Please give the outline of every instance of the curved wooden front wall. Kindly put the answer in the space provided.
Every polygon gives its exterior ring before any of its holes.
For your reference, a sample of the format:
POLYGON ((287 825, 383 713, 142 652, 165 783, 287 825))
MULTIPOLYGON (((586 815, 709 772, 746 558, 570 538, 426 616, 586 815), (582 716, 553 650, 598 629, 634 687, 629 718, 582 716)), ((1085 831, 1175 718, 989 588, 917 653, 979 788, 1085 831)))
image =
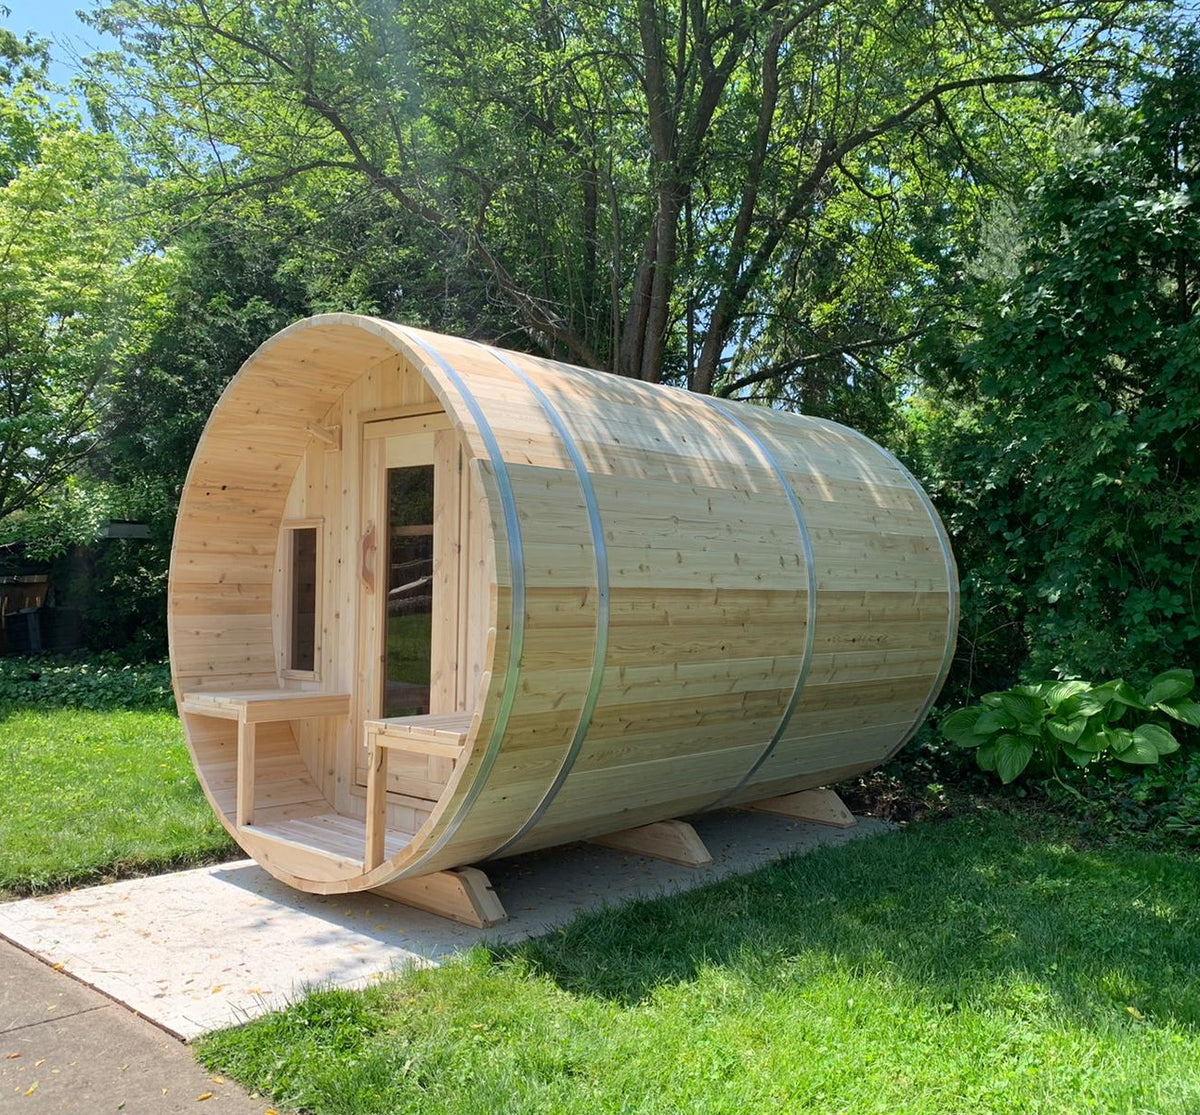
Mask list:
MULTIPOLYGON (((360 528, 351 430, 364 411, 436 401, 449 416, 482 492, 490 556, 488 616, 475 616, 469 641, 488 655, 468 705, 474 716, 467 748, 432 813, 408 843, 371 874, 350 863, 306 879, 278 851, 232 823, 230 739, 205 717, 183 717, 198 771, 217 812, 251 854, 292 884, 322 892, 351 889, 834 781, 878 764, 903 745, 926 714, 943 681, 957 629, 957 580, 946 535, 922 490, 892 456, 862 435, 833 423, 648 385, 365 318, 331 314, 294 325, 259 348, 223 396, 198 447, 179 514, 170 586, 172 661, 177 693, 304 685, 281 679, 271 616, 279 527, 299 487, 325 492, 325 563, 355 565, 360 528), (313 425, 342 427, 340 452, 315 449, 313 425)), ((297 768, 295 799, 320 798, 346 817, 363 816, 344 760, 361 734, 361 712, 344 723, 274 728, 259 745, 297 768)), ((322 609, 322 687, 356 688, 354 578, 345 575, 322 609)))

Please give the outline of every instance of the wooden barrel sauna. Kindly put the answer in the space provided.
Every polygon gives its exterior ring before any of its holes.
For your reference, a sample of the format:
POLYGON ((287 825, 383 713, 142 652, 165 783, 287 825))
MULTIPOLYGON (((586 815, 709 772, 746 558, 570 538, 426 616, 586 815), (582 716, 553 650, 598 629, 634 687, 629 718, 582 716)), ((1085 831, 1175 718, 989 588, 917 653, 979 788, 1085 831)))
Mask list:
POLYGON ((301 321, 272 337, 251 356, 217 403, 197 448, 181 501, 171 560, 169 619, 173 683, 194 764, 213 808, 242 847, 277 877, 303 890, 330 893, 371 888, 462 865, 826 784, 878 765, 909 740, 943 684, 957 630, 957 579, 947 535, 924 492, 892 455, 859 433, 832 422, 654 386, 366 317, 333 313, 301 321))

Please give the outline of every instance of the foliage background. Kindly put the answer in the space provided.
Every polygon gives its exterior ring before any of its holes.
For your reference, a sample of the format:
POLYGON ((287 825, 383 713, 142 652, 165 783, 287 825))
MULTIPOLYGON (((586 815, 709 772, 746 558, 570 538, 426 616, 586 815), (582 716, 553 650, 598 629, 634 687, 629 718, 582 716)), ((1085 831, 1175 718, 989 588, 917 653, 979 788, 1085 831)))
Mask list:
POLYGON ((950 528, 963 577, 963 631, 944 704, 1025 679, 1122 675, 1137 683, 1172 665, 1195 664, 1200 643, 1200 366, 1196 343, 1198 224, 1193 201, 1199 100, 1193 10, 1180 4, 1079 0, 1059 5, 772 4, 629 1, 614 6, 426 3, 105 0, 86 16, 120 45, 85 61, 84 112, 62 104, 46 77, 44 49, 5 32, 0 90, 0 222, 22 262, 3 275, 0 305, 13 329, 0 374, 12 400, 0 448, 0 487, 25 484, 26 504, 0 516, 0 537, 22 540, 29 556, 63 555, 62 575, 84 580, 89 639, 135 660, 164 653, 163 599, 173 513, 193 445, 220 390, 257 344, 295 317, 330 309, 370 312, 755 402, 839 418, 897 450, 925 484, 950 528), (79 550, 112 517, 148 521, 151 539, 79 550), (40 488, 21 478, 33 458, 54 466, 40 488))
POLYGON ((1097 111, 1061 137, 1059 165, 1037 178, 1008 222, 1017 248, 973 289, 978 317, 969 343, 957 346, 930 335, 922 368, 935 386, 909 403, 909 450, 950 526, 963 575, 964 602, 959 684, 969 692, 1010 684, 1017 676, 1128 677, 1139 683, 1170 664, 1195 664, 1200 646, 1200 348, 1196 345, 1200 226, 1194 204, 1198 89, 1194 54, 1188 52, 1171 75, 1150 78, 1136 107, 1097 111))

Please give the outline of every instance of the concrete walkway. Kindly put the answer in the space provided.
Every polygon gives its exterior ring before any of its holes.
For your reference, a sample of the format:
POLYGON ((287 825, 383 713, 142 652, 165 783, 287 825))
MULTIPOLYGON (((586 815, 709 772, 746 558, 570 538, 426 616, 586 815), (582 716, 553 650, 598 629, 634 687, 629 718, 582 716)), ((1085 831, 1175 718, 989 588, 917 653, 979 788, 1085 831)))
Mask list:
POLYGON ((758 814, 728 812, 703 815, 694 824, 714 858, 705 868, 687 868, 580 843, 487 864, 488 873, 510 919, 495 930, 479 931, 368 894, 321 897, 286 888, 249 860, 0 904, 0 1112, 225 1112, 261 1115, 269 1106, 204 1073, 181 1042, 286 1005, 314 986, 359 986, 404 966, 434 963, 478 943, 517 940, 547 931, 586 910, 695 887, 818 847, 877 834, 891 827, 868 819, 845 831, 758 814))
POLYGON ((0 940, 0 1113, 25 1112, 31 1115, 94 1115, 111 1112, 154 1115, 200 1112, 204 1115, 261 1115, 273 1109, 265 1100, 251 1098, 236 1085, 205 1073, 186 1046, 114 1001, 35 958, 9 942, 0 940))

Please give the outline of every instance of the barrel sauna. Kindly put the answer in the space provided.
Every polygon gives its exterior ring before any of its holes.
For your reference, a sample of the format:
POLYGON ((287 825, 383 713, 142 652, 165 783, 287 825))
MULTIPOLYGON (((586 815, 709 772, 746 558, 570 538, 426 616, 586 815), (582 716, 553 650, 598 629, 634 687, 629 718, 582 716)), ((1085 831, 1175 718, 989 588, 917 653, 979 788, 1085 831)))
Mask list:
POLYGON ((236 841, 274 876, 308 892, 331 893, 378 888, 484 860, 827 784, 880 764, 909 740, 943 684, 957 630, 957 578, 946 534, 924 492, 892 455, 856 431, 831 422, 637 382, 362 316, 331 314, 300 321, 263 343, 227 387, 204 429, 182 495, 170 564, 169 621, 173 683, 189 747, 206 796, 236 841))

